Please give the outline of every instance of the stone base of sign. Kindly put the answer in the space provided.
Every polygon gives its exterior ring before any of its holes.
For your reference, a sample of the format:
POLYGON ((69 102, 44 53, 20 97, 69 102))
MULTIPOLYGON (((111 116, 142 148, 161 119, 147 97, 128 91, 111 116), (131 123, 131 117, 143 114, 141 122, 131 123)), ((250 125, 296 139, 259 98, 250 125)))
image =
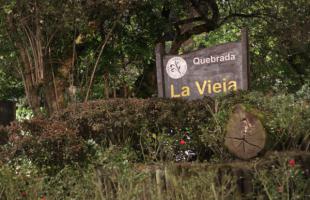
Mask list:
POLYGON ((255 157, 264 149, 266 142, 266 133, 264 128, 261 122, 255 115, 251 113, 246 111, 242 105, 236 105, 232 114, 231 115, 227 125, 227 133, 225 139, 225 145, 232 154, 241 159, 247 160, 255 157))

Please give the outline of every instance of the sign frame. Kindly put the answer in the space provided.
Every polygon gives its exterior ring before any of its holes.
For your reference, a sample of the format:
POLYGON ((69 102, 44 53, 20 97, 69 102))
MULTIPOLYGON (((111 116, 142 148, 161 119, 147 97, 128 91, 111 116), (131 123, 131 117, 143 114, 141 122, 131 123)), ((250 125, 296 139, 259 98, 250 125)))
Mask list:
MULTIPOLYGON (((250 77, 249 54, 248 30, 244 27, 241 31, 241 41, 227 43, 218 45, 213 47, 202 49, 203 51, 207 51, 212 48, 215 49, 225 45, 229 45, 240 44, 241 48, 241 53, 240 51, 241 59, 241 68, 240 77, 242 81, 242 90, 247 90, 249 89, 250 77)), ((165 78, 166 68, 164 65, 164 61, 165 57, 169 57, 176 58, 188 55, 195 54, 195 52, 198 52, 202 50, 199 50, 180 55, 167 55, 165 52, 165 44, 166 43, 162 42, 156 45, 155 54, 156 52, 156 61, 157 81, 158 97, 163 98, 172 98, 167 95, 166 86, 166 82, 165 78)), ((175 78, 179 78, 181 77, 177 77, 175 78)))

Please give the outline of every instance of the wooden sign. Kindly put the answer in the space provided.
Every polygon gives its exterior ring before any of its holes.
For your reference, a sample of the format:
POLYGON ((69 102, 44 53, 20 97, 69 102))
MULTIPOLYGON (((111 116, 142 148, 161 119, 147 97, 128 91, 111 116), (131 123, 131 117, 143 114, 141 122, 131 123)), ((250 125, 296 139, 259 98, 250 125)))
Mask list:
POLYGON ((217 94, 226 93, 239 90, 247 90, 249 82, 248 79, 249 68, 248 61, 248 39, 246 29, 242 29, 242 40, 239 42, 234 42, 223 44, 209 48, 206 48, 185 54, 181 55, 164 55, 164 44, 158 44, 156 48, 157 81, 158 85, 158 97, 175 98, 199 99, 205 96, 213 96, 217 94))

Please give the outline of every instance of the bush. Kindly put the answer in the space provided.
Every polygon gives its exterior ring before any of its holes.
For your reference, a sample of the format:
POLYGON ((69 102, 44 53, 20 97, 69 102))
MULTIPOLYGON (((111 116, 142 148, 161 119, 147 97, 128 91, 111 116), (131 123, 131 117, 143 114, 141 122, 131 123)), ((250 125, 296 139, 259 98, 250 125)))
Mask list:
POLYGON ((261 119, 267 132, 269 144, 267 150, 309 149, 310 112, 309 103, 301 98, 297 98, 293 95, 266 95, 254 92, 243 92, 219 97, 214 99, 206 98, 201 100, 189 101, 177 99, 149 99, 145 100, 139 99, 113 99, 72 105, 64 111, 57 113, 48 119, 35 119, 19 123, 10 127, 9 141, 8 145, 2 146, 2 154, 8 153, 7 157, 25 155, 34 163, 43 168, 60 169, 67 164, 88 164, 96 155, 96 148, 107 148, 112 145, 123 147, 129 147, 135 154, 134 162, 166 160, 193 160, 187 156, 185 150, 195 151, 199 160, 229 160, 233 158, 223 145, 226 132, 226 123, 234 105, 242 103, 249 112, 253 113, 261 119), (14 154, 7 152, 16 152, 14 154))
POLYGON ((226 132, 226 124, 230 114, 236 104, 243 104, 246 109, 257 116, 263 123, 268 135, 268 150, 287 150, 298 149, 309 150, 310 111, 308 99, 290 94, 266 95, 254 92, 247 92, 193 101, 158 99, 139 100, 135 99, 114 99, 73 105, 49 118, 37 118, 13 124, 9 127, 1 127, 0 132, 1 136, 0 199, 36 199, 40 198, 55 199, 155 199, 163 192, 157 184, 160 177, 168 177, 165 194, 172 198, 177 196, 184 199, 232 198, 239 194, 237 188, 243 185, 253 185, 253 191, 247 194, 253 198, 289 198, 293 195, 301 198, 308 195, 309 185, 307 181, 309 177, 309 155, 304 155, 308 160, 294 156, 287 156, 286 152, 272 158, 264 159, 256 159, 251 162, 241 163, 239 168, 238 163, 226 164, 173 164, 163 169, 161 162, 154 165, 154 161, 174 161, 195 160, 197 157, 188 157, 185 151, 192 150, 198 154, 198 159, 216 162, 226 162, 233 159, 223 145, 226 132), (193 166, 202 166, 198 170, 193 166), (153 162, 145 166, 146 162, 153 162), (182 170, 179 166, 186 166, 182 170), (252 181, 245 180, 244 176, 252 181), (294 163, 290 161, 294 157, 294 163))
POLYGON ((2 159, 6 159, 8 161, 13 162, 21 156, 25 156, 32 162, 41 168, 47 171, 52 172, 56 170, 61 169, 68 164, 74 164, 83 161, 80 164, 86 163, 90 152, 86 143, 77 133, 74 129, 70 129, 64 122, 54 121, 50 121, 46 119, 33 119, 33 120, 20 123, 14 123, 11 127, 7 128, 9 132, 9 143, 5 146, 2 147, 2 159))
POLYGON ((152 99, 147 100, 129 99, 115 99, 103 101, 91 102, 87 104, 77 105, 72 106, 63 112, 57 114, 52 117, 53 120, 61 121, 65 121, 70 128, 75 128, 80 135, 86 140, 92 139, 97 143, 104 146, 129 144, 135 148, 139 153, 139 157, 143 160, 148 159, 155 160, 173 157, 179 143, 183 138, 186 139, 185 132, 191 132, 191 139, 187 141, 187 146, 190 145, 190 148, 196 148, 197 151, 204 151, 204 147, 199 138, 203 131, 202 127, 206 126, 210 123, 211 117, 210 108, 213 108, 213 101, 207 97, 206 99, 189 102, 182 100, 152 99))

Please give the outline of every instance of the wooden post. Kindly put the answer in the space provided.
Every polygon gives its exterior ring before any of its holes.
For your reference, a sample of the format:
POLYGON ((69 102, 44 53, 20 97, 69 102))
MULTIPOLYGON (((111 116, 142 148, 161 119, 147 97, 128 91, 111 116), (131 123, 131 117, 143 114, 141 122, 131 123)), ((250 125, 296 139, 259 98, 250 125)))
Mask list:
POLYGON ((156 169, 155 175, 156 179, 157 193, 157 199, 159 200, 163 200, 164 198, 164 193, 163 195, 165 186, 164 178, 164 174, 162 170, 160 169, 156 169))
POLYGON ((165 97, 164 80, 164 72, 163 61, 163 57, 165 53, 165 46, 163 42, 156 44, 156 51, 155 49, 156 57, 156 63, 157 79, 158 97, 165 97))
POLYGON ((247 28, 243 28, 241 32, 242 33, 242 37, 241 41, 242 45, 242 73, 243 83, 243 88, 247 90, 249 89, 250 79, 250 74, 249 57, 249 51, 248 36, 248 30, 247 28))

